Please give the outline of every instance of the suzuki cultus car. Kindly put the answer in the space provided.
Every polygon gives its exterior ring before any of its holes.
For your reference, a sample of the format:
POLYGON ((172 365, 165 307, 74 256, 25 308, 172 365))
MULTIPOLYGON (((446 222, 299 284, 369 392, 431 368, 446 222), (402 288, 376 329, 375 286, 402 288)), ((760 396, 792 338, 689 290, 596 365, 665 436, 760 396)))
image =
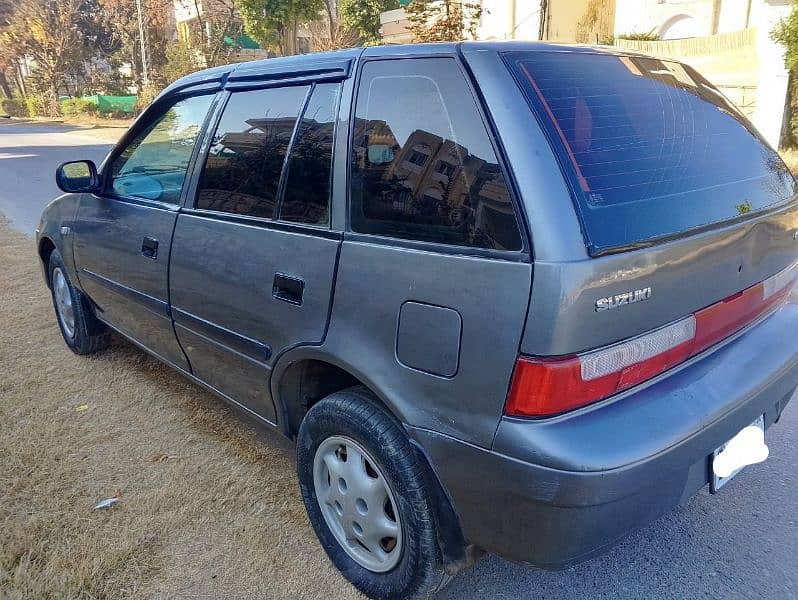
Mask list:
POLYGON ((357 49, 223 66, 190 75, 169 86, 138 119, 98 169, 90 160, 63 164, 56 177, 65 194, 46 207, 37 233, 38 250, 64 340, 78 355, 102 350, 112 329, 254 418, 295 441, 299 483, 311 523, 332 562, 364 593, 375 598, 425 598, 484 551, 552 570, 592 557, 705 487, 717 492, 740 468, 767 457, 764 431, 777 421, 798 383, 798 307, 789 302, 798 251, 796 184, 785 165, 738 109, 690 66, 620 50, 527 43, 465 43, 357 49))

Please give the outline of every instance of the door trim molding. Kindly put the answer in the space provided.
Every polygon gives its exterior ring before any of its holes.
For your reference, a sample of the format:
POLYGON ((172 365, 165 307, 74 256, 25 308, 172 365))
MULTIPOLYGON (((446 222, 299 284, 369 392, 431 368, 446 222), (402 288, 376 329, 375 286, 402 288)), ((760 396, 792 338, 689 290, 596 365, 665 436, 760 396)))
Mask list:
POLYGON ((267 365, 272 356, 272 350, 270 345, 248 337, 201 318, 193 314, 173 306, 172 313, 175 324, 198 336, 203 338, 227 351, 231 351, 262 365, 267 365))
POLYGON ((107 289, 141 305, 157 316, 170 320, 169 306, 167 302, 141 292, 84 268, 80 268, 80 273, 84 274, 107 289))

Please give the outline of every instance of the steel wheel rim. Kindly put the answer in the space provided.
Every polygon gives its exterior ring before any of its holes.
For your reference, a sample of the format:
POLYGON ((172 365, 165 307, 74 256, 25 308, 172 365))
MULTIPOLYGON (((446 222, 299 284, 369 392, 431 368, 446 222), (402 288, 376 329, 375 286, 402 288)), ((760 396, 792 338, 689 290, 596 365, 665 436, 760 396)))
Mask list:
POLYGON ((361 566, 373 572, 386 572, 398 565, 402 552, 402 528, 396 501, 388 483, 376 461, 360 444, 345 436, 331 436, 322 442, 316 451, 313 468, 315 494, 326 523, 341 547, 361 566))
POLYGON ((55 301, 56 309, 60 322, 65 333, 69 338, 73 338, 75 331, 75 313, 71 295, 67 281, 65 276, 60 268, 55 268, 53 275, 53 290, 55 301))

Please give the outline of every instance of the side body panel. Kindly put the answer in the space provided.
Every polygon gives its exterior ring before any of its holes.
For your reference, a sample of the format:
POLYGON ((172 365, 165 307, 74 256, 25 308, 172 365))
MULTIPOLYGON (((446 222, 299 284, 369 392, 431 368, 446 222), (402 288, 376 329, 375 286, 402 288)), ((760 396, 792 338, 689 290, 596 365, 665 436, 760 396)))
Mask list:
MULTIPOLYGON (((37 249, 45 237, 51 241, 62 256, 69 276, 73 282, 77 282, 73 253, 73 240, 72 231, 80 202, 81 194, 64 194, 51 202, 44 208, 36 232, 37 249), (62 227, 69 228, 62 231, 62 227)), ((43 274, 46 282, 49 278, 46 264, 42 263, 43 274)))
MULTIPOLYGON (((360 241, 345 241, 342 248, 331 321, 326 343, 321 349, 349 368, 384 399, 404 422, 417 427, 434 430, 483 446, 490 446, 505 400, 507 389, 522 333, 532 274, 531 264, 471 256, 442 254, 360 241), (396 353, 402 306, 409 302, 444 308, 459 314, 462 324, 457 371, 451 376, 437 375, 402 363, 396 353)), ((450 351, 450 337, 445 336, 424 350, 434 356, 450 351), (446 344, 446 348, 438 348, 437 343, 446 344)))
POLYGON ((169 312, 168 277, 170 243, 177 213, 175 208, 148 202, 138 202, 106 198, 94 195, 84 194, 81 199, 78 215, 73 229, 75 262, 80 286, 96 306, 98 316, 160 357, 186 370, 188 365, 175 337, 169 312), (156 256, 144 256, 145 238, 157 241, 156 256))
POLYGON ((194 374, 221 392, 270 421, 276 421, 268 385, 273 359, 285 350, 299 343, 318 343, 322 340, 327 322, 339 242, 334 235, 323 236, 278 229, 265 225, 247 224, 190 214, 180 214, 175 231, 171 269, 172 308, 178 337, 191 363, 194 374), (279 274, 304 281, 301 305, 279 299, 274 292, 275 276, 279 274))
MULTIPOLYGON (((322 342, 326 333, 341 239, 341 234, 324 227, 287 223, 259 217, 194 208, 204 163, 214 134, 215 125, 207 134, 192 173, 188 199, 177 220, 170 273, 171 301, 177 335, 190 361, 194 375, 233 402, 273 424, 278 420, 270 388, 272 369, 283 354, 296 346, 315 346, 322 342)), ((359 49, 326 56, 284 59, 239 65, 226 82, 225 89, 246 94, 247 90, 280 87, 294 83, 342 82, 344 100, 337 104, 339 110, 348 110, 351 80, 346 79, 359 49)), ((346 181, 333 174, 331 196, 340 195, 346 181)), ((288 170, 284 162, 280 188, 280 195, 286 184, 288 170)), ((331 168, 335 174, 339 162, 334 149, 331 168)), ((333 228, 336 224, 336 216, 331 213, 333 228)), ((336 204, 331 201, 330 214, 336 204)))

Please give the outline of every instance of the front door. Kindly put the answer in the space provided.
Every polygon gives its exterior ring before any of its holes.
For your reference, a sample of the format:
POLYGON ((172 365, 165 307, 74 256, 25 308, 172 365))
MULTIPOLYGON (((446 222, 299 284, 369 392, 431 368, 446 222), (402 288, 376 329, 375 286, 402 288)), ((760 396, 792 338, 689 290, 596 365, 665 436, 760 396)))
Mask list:
POLYGON ((285 350, 297 344, 321 342, 325 333, 341 235, 330 230, 329 202, 334 123, 340 83, 321 84, 232 92, 222 114, 197 185, 195 205, 184 209, 177 218, 172 251, 170 290, 175 329, 195 375, 234 402, 273 424, 276 419, 268 384, 274 360, 285 350))
POLYGON ((99 194, 86 194, 82 197, 74 229, 74 251, 79 281, 82 289, 96 306, 98 317, 163 359, 187 371, 186 359, 176 340, 169 313, 168 296, 168 274, 170 247, 184 180, 195 144, 214 96, 203 95, 183 99, 165 108, 162 114, 141 125, 141 130, 133 135, 132 141, 114 155, 104 168, 104 191, 99 194))

